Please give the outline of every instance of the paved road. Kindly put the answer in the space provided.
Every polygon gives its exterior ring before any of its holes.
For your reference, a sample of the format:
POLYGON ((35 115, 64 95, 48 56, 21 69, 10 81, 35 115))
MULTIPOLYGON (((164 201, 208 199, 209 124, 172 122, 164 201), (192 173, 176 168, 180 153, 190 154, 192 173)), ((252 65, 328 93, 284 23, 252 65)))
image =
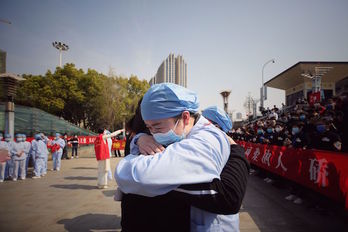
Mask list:
MULTIPOLYGON (((14 182, 6 181, 0 185, 0 231, 120 231, 120 203, 113 200, 113 194, 116 184, 112 180, 110 189, 104 190, 96 189, 97 164, 95 158, 85 158, 62 161, 62 170, 58 172, 49 171, 46 177, 39 179, 30 179, 14 182)), ((314 211, 309 211, 303 206, 298 206, 283 200, 287 193, 285 189, 279 189, 265 183, 259 176, 250 176, 249 184, 242 211, 240 215, 240 228, 242 232, 271 231, 343 231, 343 221, 334 215, 326 216, 321 215, 314 211), (336 228, 332 228, 333 224, 336 228)), ((113 158, 111 163, 113 170, 120 158, 113 158)), ((51 161, 48 168, 52 166, 51 161)))
MULTIPOLYGON (((252 175, 249 179, 248 186, 241 212, 247 213, 256 225, 258 230, 264 232, 298 232, 313 231, 318 232, 323 231, 332 231, 339 232, 348 231, 348 219, 343 210, 337 209, 337 205, 332 206, 333 203, 325 199, 320 204, 321 206, 329 205, 319 210, 309 206, 313 203, 311 198, 305 197, 302 205, 298 205, 284 199, 289 193, 289 188, 280 181, 273 184, 268 184, 263 180, 265 176, 259 175, 252 175)), ((318 197, 315 193, 313 197, 318 197)))

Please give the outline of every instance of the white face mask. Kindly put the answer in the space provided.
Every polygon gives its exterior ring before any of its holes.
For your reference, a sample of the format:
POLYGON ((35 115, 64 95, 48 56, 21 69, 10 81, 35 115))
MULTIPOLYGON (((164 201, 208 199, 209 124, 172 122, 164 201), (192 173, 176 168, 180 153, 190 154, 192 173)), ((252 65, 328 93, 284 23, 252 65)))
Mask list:
POLYGON ((177 135, 174 131, 175 130, 178 123, 180 119, 178 119, 173 129, 170 129, 168 132, 164 133, 157 133, 153 134, 154 139, 159 143, 166 146, 176 142, 178 142, 185 138, 186 136, 184 131, 181 136, 177 135))

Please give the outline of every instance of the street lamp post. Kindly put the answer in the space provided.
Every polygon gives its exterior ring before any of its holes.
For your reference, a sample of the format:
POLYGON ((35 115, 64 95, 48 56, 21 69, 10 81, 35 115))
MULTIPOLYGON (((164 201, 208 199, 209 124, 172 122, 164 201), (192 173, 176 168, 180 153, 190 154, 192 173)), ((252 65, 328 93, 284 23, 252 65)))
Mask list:
POLYGON ((272 59, 268 61, 263 65, 262 70, 262 84, 260 96, 260 107, 264 108, 262 107, 264 107, 265 94, 264 79, 264 70, 267 64, 271 63, 275 63, 275 59, 272 59))
POLYGON ((223 98, 224 110, 227 114, 228 112, 228 98, 231 92, 231 90, 226 90, 228 91, 224 91, 220 92, 220 93, 223 98))
POLYGON ((55 41, 55 42, 52 43, 53 47, 54 47, 59 50, 59 67, 62 67, 62 51, 66 51, 70 48, 69 47, 67 44, 60 42, 55 41))

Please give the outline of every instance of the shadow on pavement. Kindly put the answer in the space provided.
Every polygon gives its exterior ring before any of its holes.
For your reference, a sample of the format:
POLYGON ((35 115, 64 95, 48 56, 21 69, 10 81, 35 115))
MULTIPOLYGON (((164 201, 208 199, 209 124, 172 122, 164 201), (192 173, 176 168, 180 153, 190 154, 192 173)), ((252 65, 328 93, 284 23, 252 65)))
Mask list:
POLYGON ((115 191, 116 191, 114 188, 113 190, 109 190, 103 191, 101 192, 107 197, 113 197, 115 195, 115 191))
POLYGON ((70 184, 66 185, 51 185, 50 187, 65 189, 75 189, 92 190, 97 189, 97 186, 85 185, 73 184, 70 184))
POLYGON ((80 232, 79 231, 83 232, 88 231, 92 232, 93 231, 120 231, 121 228, 120 223, 120 217, 116 216, 117 215, 97 214, 84 214, 71 219, 63 219, 57 222, 59 224, 64 224, 64 227, 66 231, 74 232, 76 231, 80 232))
POLYGON ((93 177, 81 176, 68 176, 70 177, 66 177, 63 179, 74 180, 97 180, 97 177, 93 177))
POLYGON ((77 169, 90 170, 97 170, 97 168, 93 167, 75 167, 71 169, 77 169))

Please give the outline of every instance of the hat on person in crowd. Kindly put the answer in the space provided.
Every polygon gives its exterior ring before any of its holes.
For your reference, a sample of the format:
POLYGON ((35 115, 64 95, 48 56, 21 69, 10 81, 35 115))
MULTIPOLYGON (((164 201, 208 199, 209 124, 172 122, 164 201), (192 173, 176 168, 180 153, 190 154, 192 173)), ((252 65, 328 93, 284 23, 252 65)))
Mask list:
POLYGON ((55 133, 56 138, 57 137, 60 137, 62 135, 59 133, 55 133))
POLYGON ((6 132, 4 138, 12 138, 11 134, 7 133, 6 132))
POLYGON ((213 124, 216 123, 223 131, 227 133, 232 127, 232 122, 230 118, 226 112, 216 106, 212 106, 203 110, 202 115, 209 120, 213 122, 213 124))
POLYGON ((141 103, 141 112, 143 120, 155 120, 169 118, 177 116, 184 111, 188 111, 192 113, 198 112, 199 107, 199 103, 198 98, 196 93, 188 89, 178 85, 171 83, 162 83, 153 85, 145 94, 141 103))
POLYGON ((42 139, 42 135, 40 134, 35 134, 34 137, 35 140, 41 140, 42 139))
POLYGON ((0 134, 0 138, 3 138, 3 134, 1 132, 0 134))

